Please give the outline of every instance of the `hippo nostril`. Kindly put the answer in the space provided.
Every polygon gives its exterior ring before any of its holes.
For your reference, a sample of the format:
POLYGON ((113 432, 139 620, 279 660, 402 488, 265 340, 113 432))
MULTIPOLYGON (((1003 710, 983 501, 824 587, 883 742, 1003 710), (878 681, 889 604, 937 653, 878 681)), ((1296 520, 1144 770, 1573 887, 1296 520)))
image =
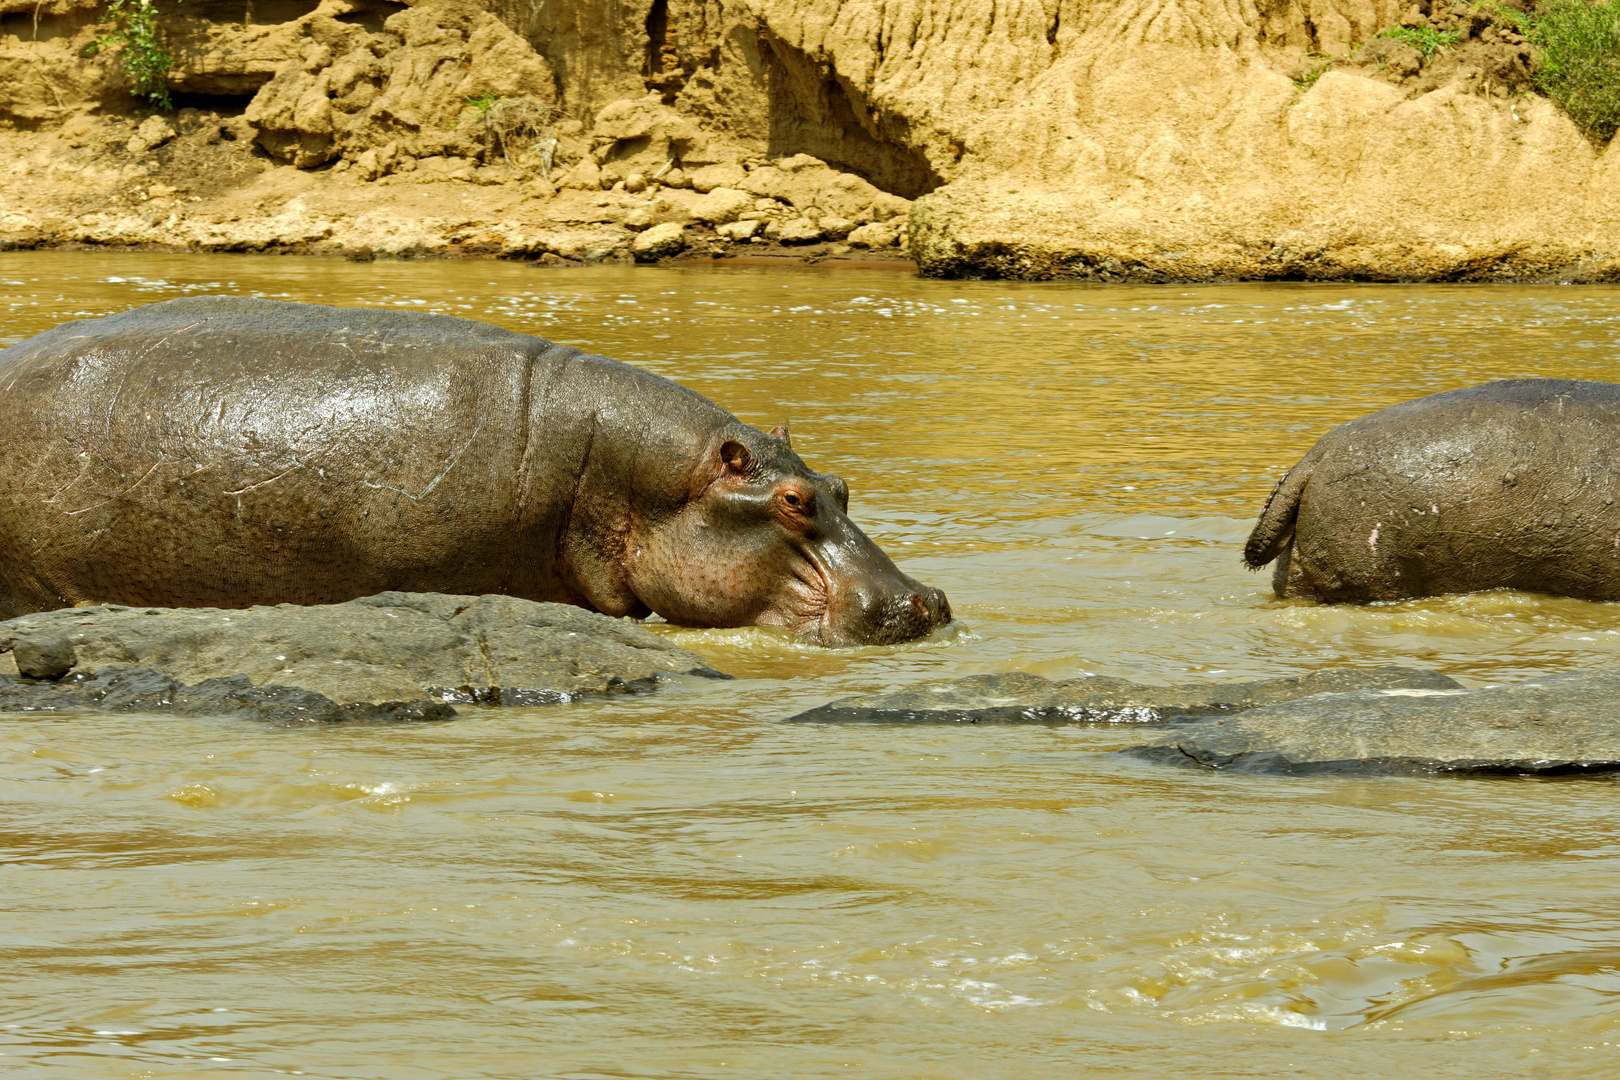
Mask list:
POLYGON ((931 627, 947 624, 952 620, 949 604, 943 592, 935 588, 925 587, 922 591, 911 593, 905 598, 915 616, 921 619, 924 625, 931 627))

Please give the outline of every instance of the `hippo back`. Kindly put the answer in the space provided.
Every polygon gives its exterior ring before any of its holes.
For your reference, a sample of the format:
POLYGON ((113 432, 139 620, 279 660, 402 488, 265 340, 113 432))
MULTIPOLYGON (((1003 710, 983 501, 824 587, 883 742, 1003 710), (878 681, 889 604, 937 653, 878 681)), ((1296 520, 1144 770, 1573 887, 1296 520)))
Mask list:
POLYGON ((532 387, 583 353, 480 323, 426 314, 341 309, 243 298, 197 297, 156 304, 104 319, 69 323, 0 352, 0 617, 79 602, 231 606, 275 602, 326 602, 429 582, 442 592, 554 593, 545 568, 514 558, 526 530, 555 528, 527 505, 524 480, 532 387))
POLYGON ((1278 595, 1337 601, 1384 600, 1511 587, 1593 599, 1620 599, 1620 384, 1541 378, 1488 383, 1399 403, 1346 423, 1328 432, 1279 484, 1250 540, 1250 565, 1259 565, 1290 542, 1273 583, 1278 595))

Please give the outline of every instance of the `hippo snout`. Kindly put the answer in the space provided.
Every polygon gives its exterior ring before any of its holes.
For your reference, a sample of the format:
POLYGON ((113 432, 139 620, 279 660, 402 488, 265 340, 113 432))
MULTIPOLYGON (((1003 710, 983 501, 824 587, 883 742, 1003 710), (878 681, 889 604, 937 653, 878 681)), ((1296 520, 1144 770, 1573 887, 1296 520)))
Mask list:
POLYGON ((908 588, 893 590, 854 589, 847 595, 843 619, 829 627, 828 644, 896 644, 924 637, 937 627, 950 623, 952 616, 949 601, 941 590, 908 581, 908 588))

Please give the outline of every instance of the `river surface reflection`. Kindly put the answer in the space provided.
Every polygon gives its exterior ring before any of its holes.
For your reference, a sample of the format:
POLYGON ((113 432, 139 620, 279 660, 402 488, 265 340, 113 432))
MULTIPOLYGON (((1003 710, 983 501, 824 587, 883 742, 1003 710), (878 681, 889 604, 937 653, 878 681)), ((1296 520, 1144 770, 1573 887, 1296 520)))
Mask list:
POLYGON ((740 680, 673 685, 642 699, 470 714, 438 726, 284 732, 231 721, 132 716, 0 716, 1 1071, 55 1077, 186 1076, 466 1077, 1611 1076, 1620 1070, 1620 798, 1613 783, 1252 778, 1176 772, 1108 755, 1141 739, 1127 728, 888 729, 783 726, 781 717, 841 695, 997 669, 1207 680, 1389 662, 1435 667, 1474 685, 1617 661, 1620 606, 1502 592, 1351 609, 1280 603, 1237 555, 1272 481, 1329 426, 1396 400, 1507 376, 1620 379, 1620 316, 1610 288, 1277 285, 1180 288, 929 282, 886 271, 605 268, 546 272, 508 264, 69 253, 0 253, 1 344, 66 321, 187 294, 226 293, 462 314, 607 354, 680 380, 763 428, 787 419, 802 457, 851 481, 853 515, 910 574, 947 591, 960 622, 927 642, 896 648, 820 651, 763 631, 662 631, 740 680))

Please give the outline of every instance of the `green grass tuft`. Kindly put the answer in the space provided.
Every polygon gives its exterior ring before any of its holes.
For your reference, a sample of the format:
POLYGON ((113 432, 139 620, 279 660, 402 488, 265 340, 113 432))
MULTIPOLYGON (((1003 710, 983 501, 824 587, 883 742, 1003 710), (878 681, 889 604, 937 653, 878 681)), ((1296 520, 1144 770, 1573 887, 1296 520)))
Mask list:
POLYGON ((1297 89, 1301 93, 1308 92, 1320 78, 1324 74, 1332 68, 1333 62, 1331 58, 1325 54, 1316 52, 1308 52, 1307 57, 1314 65, 1309 72, 1300 77, 1292 79, 1297 89))
POLYGON ((1427 27, 1418 28, 1399 26, 1384 30, 1379 36, 1399 41, 1409 45, 1420 53, 1425 64, 1429 62, 1436 53, 1456 46, 1459 39, 1458 31, 1442 31, 1427 27))
POLYGON ((1496 27, 1525 35, 1529 34, 1532 23, 1531 17, 1523 12, 1509 7, 1497 0, 1479 0, 1468 9, 1487 15, 1496 27))

